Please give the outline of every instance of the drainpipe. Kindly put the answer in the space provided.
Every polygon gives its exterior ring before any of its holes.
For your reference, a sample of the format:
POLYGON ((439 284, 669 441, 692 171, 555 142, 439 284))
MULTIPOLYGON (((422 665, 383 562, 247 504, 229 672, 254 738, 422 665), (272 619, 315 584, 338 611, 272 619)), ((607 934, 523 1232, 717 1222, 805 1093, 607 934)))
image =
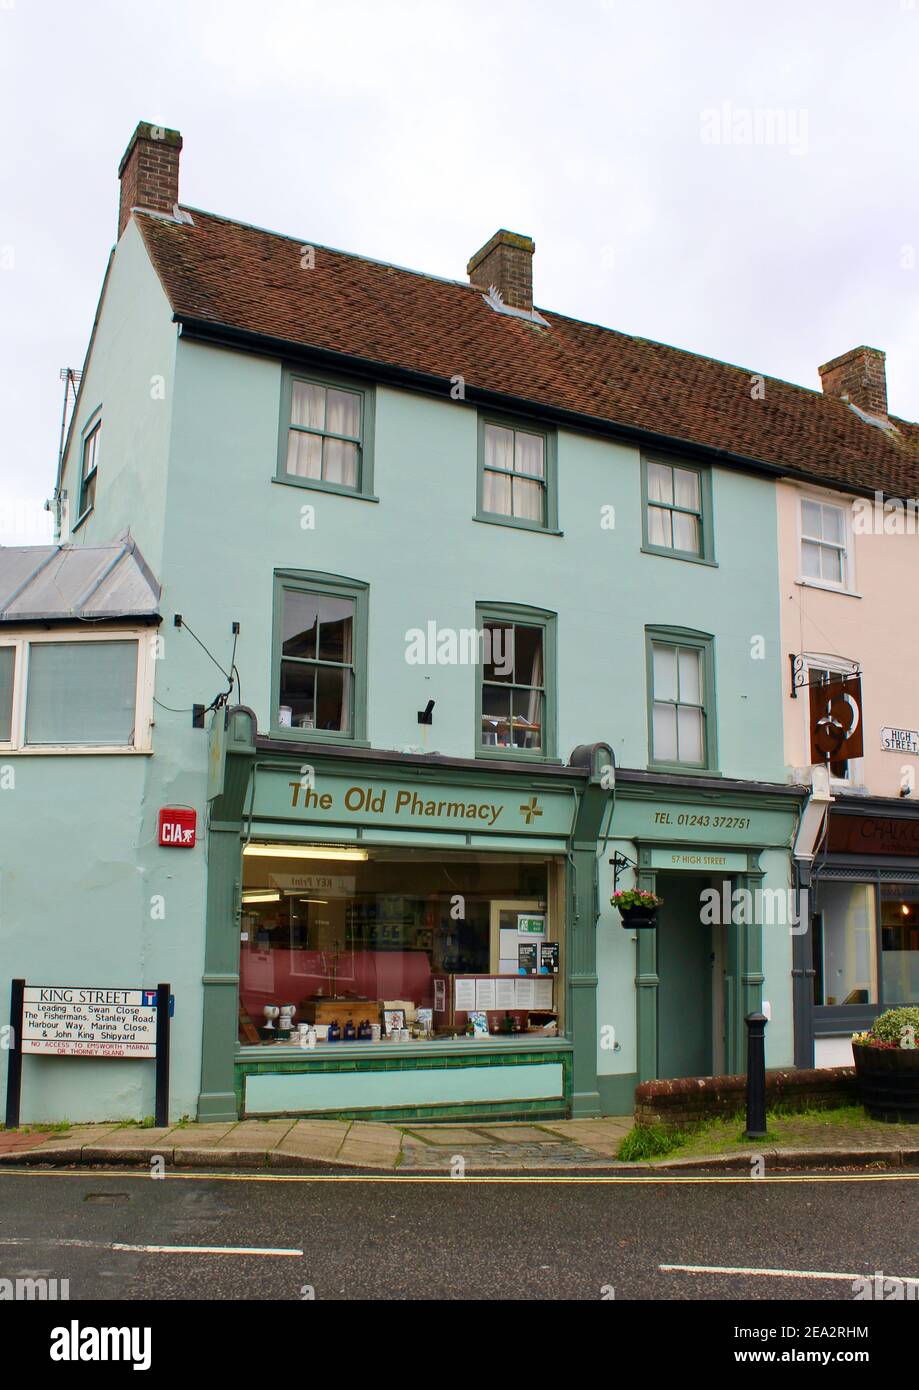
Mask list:
POLYGON ((812 915, 810 897, 815 878, 815 860, 826 834, 831 804, 835 800, 830 791, 828 767, 818 764, 813 767, 811 791, 800 817, 793 847, 793 883, 797 908, 797 922, 793 929, 793 992, 794 1062, 797 1067, 812 1068, 814 1063, 813 1014, 813 960, 812 915))

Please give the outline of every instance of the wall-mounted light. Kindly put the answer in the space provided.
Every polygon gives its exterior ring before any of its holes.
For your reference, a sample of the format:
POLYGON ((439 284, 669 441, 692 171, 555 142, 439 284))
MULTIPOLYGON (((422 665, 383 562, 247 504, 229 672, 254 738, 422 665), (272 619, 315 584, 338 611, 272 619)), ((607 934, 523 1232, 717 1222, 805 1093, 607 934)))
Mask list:
POLYGON ((420 725, 432 725, 433 721, 432 713, 435 703, 434 699, 430 699, 427 704, 424 710, 418 712, 417 718, 420 725))

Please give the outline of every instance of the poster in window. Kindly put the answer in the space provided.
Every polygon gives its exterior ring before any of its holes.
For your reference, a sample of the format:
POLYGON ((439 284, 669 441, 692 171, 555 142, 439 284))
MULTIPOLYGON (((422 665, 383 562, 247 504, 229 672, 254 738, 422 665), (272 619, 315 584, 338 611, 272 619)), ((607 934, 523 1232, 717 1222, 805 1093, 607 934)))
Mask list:
POLYGON ((538 943, 520 941, 518 945, 518 975, 536 975, 538 971, 538 958, 537 953, 538 943))
POLYGON ((539 967, 538 974, 543 975, 554 975, 558 973, 559 967, 559 942, 539 942, 539 967))

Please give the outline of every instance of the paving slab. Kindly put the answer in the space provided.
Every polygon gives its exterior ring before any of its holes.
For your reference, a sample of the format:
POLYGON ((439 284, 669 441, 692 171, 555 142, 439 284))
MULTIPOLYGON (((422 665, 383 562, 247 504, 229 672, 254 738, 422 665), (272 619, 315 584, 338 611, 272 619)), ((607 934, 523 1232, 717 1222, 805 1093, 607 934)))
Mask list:
POLYGON ((228 1133, 214 1145, 214 1150, 255 1151, 266 1153, 278 1145, 294 1126, 296 1121, 292 1119, 268 1121, 241 1121, 231 1128, 228 1133))
POLYGON ((293 1159, 307 1160, 312 1159, 327 1161, 336 1158, 351 1127, 349 1122, 300 1122, 292 1128, 278 1145, 270 1151, 269 1160, 272 1164, 282 1164, 293 1159))
POLYGON ((543 1129, 535 1126, 522 1123, 499 1126, 478 1127, 480 1133, 484 1135, 490 1140, 511 1143, 544 1142, 548 1143, 557 1142, 557 1137, 543 1129))
POLYGON ((479 1133, 471 1129, 432 1126, 423 1128, 413 1128, 405 1133, 419 1137, 425 1146, 437 1147, 467 1145, 484 1145, 491 1141, 485 1134, 479 1133))
POLYGON ((395 1127, 380 1123, 354 1122, 337 1155, 337 1162, 344 1164, 353 1163, 359 1166, 376 1166, 388 1168, 394 1167, 401 1151, 402 1133, 395 1127))

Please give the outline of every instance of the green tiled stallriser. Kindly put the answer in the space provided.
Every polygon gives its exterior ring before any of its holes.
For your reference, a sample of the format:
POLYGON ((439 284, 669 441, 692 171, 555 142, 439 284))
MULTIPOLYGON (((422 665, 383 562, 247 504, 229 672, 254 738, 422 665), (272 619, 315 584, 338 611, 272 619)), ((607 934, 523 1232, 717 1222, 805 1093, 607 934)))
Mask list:
POLYGON ((397 1122, 477 1120, 558 1119, 567 1117, 571 1083, 571 1051, 541 1052, 538 1064, 561 1067, 563 1080, 562 1095, 532 1098, 489 1100, 466 1099, 437 1103, 428 1101, 417 1105, 395 1103, 381 1106, 304 1107, 293 1110, 286 1109, 249 1111, 244 1110, 245 1078, 267 1075, 365 1074, 420 1071, 428 1074, 447 1069, 489 1069, 534 1065, 534 1055, 525 1051, 519 1053, 414 1057, 318 1058, 305 1061, 301 1058, 241 1061, 234 1066, 238 1113, 243 1117, 257 1113, 261 1119, 270 1114, 295 1114, 302 1117, 397 1122))

